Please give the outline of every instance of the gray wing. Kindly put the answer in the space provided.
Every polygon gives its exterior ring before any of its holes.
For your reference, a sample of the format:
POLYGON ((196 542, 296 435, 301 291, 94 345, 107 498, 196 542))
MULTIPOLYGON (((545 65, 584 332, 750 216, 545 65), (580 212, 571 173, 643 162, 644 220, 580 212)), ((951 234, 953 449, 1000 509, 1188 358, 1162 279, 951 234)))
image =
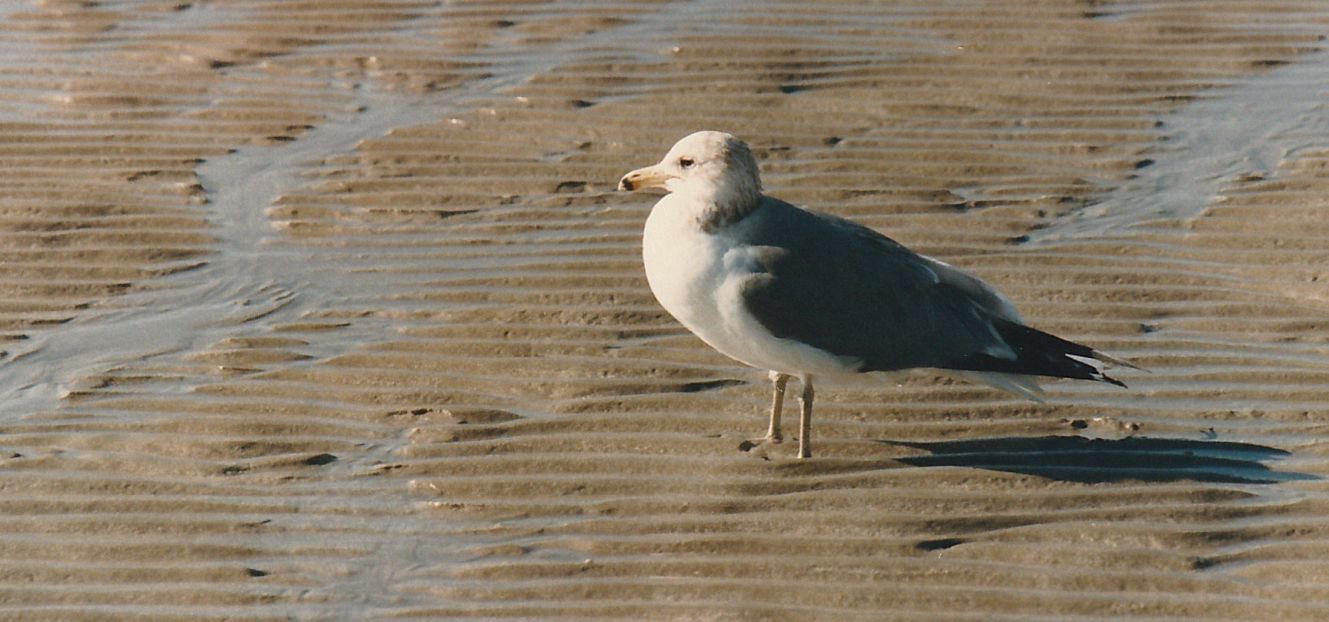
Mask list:
POLYGON ((873 230, 837 217, 811 212, 765 196, 762 207, 750 215, 745 227, 736 228, 743 244, 761 248, 752 275, 741 290, 746 309, 773 335, 799 341, 837 355, 862 360, 861 371, 884 371, 920 367, 953 367, 974 356, 1012 360, 1016 355, 998 333, 995 322, 1019 323, 1011 304, 973 276, 917 254, 873 230))

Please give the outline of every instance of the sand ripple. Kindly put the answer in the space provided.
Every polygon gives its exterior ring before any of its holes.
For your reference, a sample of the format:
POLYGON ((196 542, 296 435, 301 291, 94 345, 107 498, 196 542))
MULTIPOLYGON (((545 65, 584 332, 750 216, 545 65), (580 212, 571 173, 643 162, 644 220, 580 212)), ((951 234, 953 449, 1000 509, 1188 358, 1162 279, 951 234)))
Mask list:
POLYGON ((1327 9, 1320 2, 1023 2, 771 3, 762 11, 724 3, 145 2, 48 2, 0 7, 0 488, 0 617, 23 620, 518 617, 697 619, 1324 619, 1329 616, 1329 496, 1322 497, 1329 367, 1329 236, 1319 83, 1327 9), (749 455, 739 443, 762 431, 763 377, 709 350, 665 315, 646 288, 637 253, 648 200, 611 192, 619 176, 699 127, 730 130, 754 145, 772 194, 857 219, 1000 284, 1034 324, 1132 359, 1152 371, 1124 376, 1131 390, 1059 383, 1042 405, 920 373, 892 383, 827 389, 819 410, 819 458, 796 463, 791 450, 749 455), (1274 135, 1239 123, 1264 83, 1287 93, 1274 135), (1260 161, 1200 157, 1231 142, 1260 161))

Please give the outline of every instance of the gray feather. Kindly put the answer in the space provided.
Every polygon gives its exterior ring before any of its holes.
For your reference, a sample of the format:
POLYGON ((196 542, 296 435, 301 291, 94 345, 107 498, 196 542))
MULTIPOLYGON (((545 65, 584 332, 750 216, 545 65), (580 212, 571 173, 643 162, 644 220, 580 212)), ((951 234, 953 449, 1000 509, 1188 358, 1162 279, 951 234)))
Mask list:
POLYGON ((759 254, 753 273, 741 291, 746 309, 774 336, 796 340, 836 355, 863 360, 861 371, 887 371, 921 367, 943 367, 979 352, 995 358, 1016 358, 994 328, 992 320, 1014 311, 1006 300, 972 276, 919 255, 869 228, 835 217, 808 211, 770 197, 763 197, 760 207, 741 222, 718 235, 733 235, 741 245, 773 248, 759 254))

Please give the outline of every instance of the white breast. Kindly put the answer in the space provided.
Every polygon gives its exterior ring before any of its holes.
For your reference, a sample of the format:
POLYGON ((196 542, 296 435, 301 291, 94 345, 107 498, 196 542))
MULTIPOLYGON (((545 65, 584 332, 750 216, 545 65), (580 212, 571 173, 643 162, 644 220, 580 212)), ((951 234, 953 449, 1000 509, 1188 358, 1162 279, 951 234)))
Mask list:
POLYGON ((741 297, 742 282, 751 277, 755 265, 751 248, 735 242, 731 235, 705 233, 683 206, 679 195, 668 195, 657 204, 647 219, 643 241, 643 258, 648 282, 654 295, 664 308, 687 328, 716 350, 747 365, 798 375, 837 375, 855 372, 859 361, 834 355, 799 342, 774 337, 746 310, 741 297))
POLYGON ((689 214, 678 205, 677 195, 668 195, 661 200, 650 213, 646 222, 643 240, 643 258, 646 275, 652 292, 664 308, 693 332, 700 334, 698 329, 716 325, 720 316, 713 299, 713 292, 723 280, 723 248, 715 237, 701 231, 689 214))

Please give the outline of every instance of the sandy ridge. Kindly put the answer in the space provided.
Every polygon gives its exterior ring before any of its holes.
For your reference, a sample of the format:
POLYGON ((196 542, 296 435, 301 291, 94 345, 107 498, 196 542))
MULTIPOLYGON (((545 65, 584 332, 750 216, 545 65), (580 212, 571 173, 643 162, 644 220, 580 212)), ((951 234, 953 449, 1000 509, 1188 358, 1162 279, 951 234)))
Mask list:
POLYGON ((220 253, 196 162, 247 144, 277 151, 319 127, 382 111, 356 94, 365 84, 449 111, 307 164, 302 185, 257 210, 279 227, 271 258, 296 264, 270 308, 263 295, 212 343, 90 371, 58 407, 5 422, 2 614, 17 618, 374 616, 967 619, 1163 616, 1208 619, 1316 619, 1324 615, 1322 502, 1318 482, 1325 354, 1318 274, 1322 154, 1303 154, 1268 178, 1239 181, 1199 220, 1159 225, 1113 240, 1026 246, 1020 236, 1093 202, 1149 163, 1169 113, 1220 87, 1302 58, 1317 46, 1318 4, 1142 3, 1120 11, 1059 2, 827 7, 812 19, 793 2, 760 16, 719 6, 640 4, 439 7, 426 3, 284 5, 252 2, 222 7, 144 3, 119 10, 59 5, 24 13, 7 32, 42 43, 55 77, 8 69, 3 79, 27 85, 5 107, 39 117, 9 141, 3 215, 9 335, 38 335, 97 302, 102 305, 220 253), (647 204, 608 192, 619 173, 656 157, 679 134, 720 121, 756 145, 772 192, 854 217, 1002 283, 1036 322, 1136 359, 1154 372, 1131 377, 1132 392, 1062 385, 1044 406, 921 375, 894 387, 837 389, 823 410, 824 458, 807 465, 739 453, 738 442, 759 426, 760 379, 689 338, 653 304, 638 271, 637 240, 647 204), (345 271, 344 298, 309 301, 299 262, 312 259, 345 271), (511 60, 553 50, 555 61, 500 93, 511 60), (88 75, 136 76, 146 58, 166 67, 134 88, 88 75))

